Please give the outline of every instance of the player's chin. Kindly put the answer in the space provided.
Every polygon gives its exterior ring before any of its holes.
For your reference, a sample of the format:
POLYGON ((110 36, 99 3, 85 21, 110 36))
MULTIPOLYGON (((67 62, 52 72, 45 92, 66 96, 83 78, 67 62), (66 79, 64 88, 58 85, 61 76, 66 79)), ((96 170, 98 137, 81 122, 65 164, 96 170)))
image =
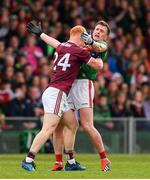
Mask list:
POLYGON ((101 39, 99 37, 95 36, 94 35, 94 39, 93 37, 94 41, 99 41, 101 39))

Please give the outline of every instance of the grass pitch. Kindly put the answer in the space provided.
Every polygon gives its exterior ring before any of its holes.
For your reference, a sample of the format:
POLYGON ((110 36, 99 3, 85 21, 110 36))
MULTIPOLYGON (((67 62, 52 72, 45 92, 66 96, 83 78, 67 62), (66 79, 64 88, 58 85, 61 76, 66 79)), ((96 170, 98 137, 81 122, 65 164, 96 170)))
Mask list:
POLYGON ((114 178, 112 179, 121 178, 150 178, 150 154, 140 155, 110 155, 109 157, 112 162, 112 171, 108 173, 102 172, 100 169, 99 156, 96 154, 76 154, 76 159, 80 161, 82 165, 86 166, 88 170, 84 171, 64 171, 54 172, 50 171, 50 169, 54 162, 54 158, 53 154, 47 155, 49 154, 38 154, 36 158, 37 171, 33 172, 28 172, 21 168, 19 164, 25 156, 25 155, 16 154, 14 155, 10 155, 4 154, 6 155, 0 155, 0 178, 46 178, 50 179, 59 178, 65 179, 66 178, 82 178, 86 179, 93 178, 91 179, 98 178, 114 178))

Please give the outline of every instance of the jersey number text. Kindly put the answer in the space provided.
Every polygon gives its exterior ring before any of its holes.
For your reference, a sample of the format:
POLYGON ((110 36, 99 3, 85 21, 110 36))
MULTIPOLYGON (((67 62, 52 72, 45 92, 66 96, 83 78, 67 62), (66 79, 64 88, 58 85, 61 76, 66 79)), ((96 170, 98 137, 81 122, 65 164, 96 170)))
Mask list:
POLYGON ((58 62, 59 63, 55 64, 58 58, 58 54, 59 53, 55 52, 54 66, 54 69, 55 71, 57 66, 61 66, 62 67, 62 71, 66 71, 68 67, 72 66, 71 65, 70 63, 69 65, 70 53, 66 53, 58 62))

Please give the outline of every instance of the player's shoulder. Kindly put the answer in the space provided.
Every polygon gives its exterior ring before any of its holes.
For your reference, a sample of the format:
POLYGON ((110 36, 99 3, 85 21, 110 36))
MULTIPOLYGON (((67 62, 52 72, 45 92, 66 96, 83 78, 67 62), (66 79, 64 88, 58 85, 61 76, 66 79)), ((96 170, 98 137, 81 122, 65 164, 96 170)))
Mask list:
POLYGON ((67 41, 68 42, 64 42, 62 43, 57 47, 64 48, 68 48, 71 49, 69 48, 74 49, 80 49, 80 47, 75 44, 75 43, 67 41))
POLYGON ((69 43, 67 42, 63 42, 59 44, 57 48, 58 49, 67 48, 73 46, 69 43))
POLYGON ((66 53, 68 50, 69 52, 72 48, 72 44, 71 44, 67 42, 64 42, 60 43, 56 49, 56 51, 59 53, 63 53, 61 52, 66 53))
POLYGON ((78 54, 81 56, 85 55, 89 55, 90 53, 90 49, 87 48, 89 47, 79 47, 78 50, 78 54))
POLYGON ((71 51, 75 52, 79 54, 83 52, 84 51, 86 50, 84 48, 77 45, 73 43, 71 44, 72 46, 71 47, 71 51))

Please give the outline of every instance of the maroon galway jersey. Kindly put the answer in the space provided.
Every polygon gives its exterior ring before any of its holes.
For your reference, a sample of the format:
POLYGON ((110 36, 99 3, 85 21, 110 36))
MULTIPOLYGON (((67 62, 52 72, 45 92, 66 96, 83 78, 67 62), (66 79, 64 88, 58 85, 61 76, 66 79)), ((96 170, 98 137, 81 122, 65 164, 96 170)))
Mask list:
POLYGON ((72 84, 77 77, 78 73, 79 74, 80 67, 84 61, 84 63, 87 63, 91 57, 89 52, 86 50, 78 46, 71 42, 66 42, 61 44, 56 48, 56 50, 55 55, 53 73, 52 71, 51 78, 50 87, 54 87, 63 91, 67 94, 68 94, 71 88, 72 84))

